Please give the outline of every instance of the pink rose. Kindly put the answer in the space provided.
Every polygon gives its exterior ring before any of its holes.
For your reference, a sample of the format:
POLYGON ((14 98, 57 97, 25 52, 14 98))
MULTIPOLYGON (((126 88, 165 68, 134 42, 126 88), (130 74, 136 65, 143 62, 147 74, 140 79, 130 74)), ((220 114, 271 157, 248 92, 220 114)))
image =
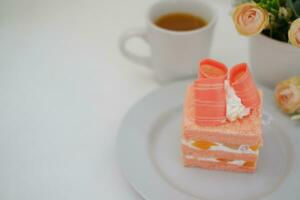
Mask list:
POLYGON ((276 101, 278 105, 285 113, 292 114, 296 112, 296 111, 300 109, 300 76, 298 77, 293 77, 287 80, 283 81, 277 85, 275 91, 275 95, 276 101))
POLYGON ((291 44, 297 47, 300 47, 300 18, 299 18, 292 22, 292 23, 289 30, 288 34, 289 40, 291 44))
POLYGON ((264 28, 266 28, 269 23, 269 15, 267 11, 259 7, 257 4, 253 3, 245 3, 236 7, 233 14, 233 20, 236 28, 239 33, 243 35, 249 35, 247 36, 259 34, 264 28))

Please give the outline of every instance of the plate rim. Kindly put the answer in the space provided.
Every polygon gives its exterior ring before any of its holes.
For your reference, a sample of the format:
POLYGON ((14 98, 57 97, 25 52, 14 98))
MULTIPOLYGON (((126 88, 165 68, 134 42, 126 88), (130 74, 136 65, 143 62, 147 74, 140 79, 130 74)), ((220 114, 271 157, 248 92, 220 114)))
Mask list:
MULTIPOLYGON (((183 81, 179 81, 165 86, 151 92, 143 97, 131 106, 129 110, 126 113, 119 128, 116 142, 117 148, 117 155, 119 163, 121 167, 121 170, 123 174, 126 179, 135 190, 145 199, 152 200, 156 199, 161 200, 159 199, 164 199, 166 198, 154 197, 153 199, 153 195, 141 188, 142 186, 138 185, 134 179, 128 174, 128 170, 126 165, 125 167, 124 157, 122 157, 122 153, 124 152, 121 147, 122 145, 123 139, 122 141, 124 129, 126 129, 126 123, 133 113, 134 114, 137 109, 144 104, 145 104, 150 100, 151 102, 151 98, 155 98, 155 96, 166 93, 165 92, 165 91, 174 90, 180 89, 181 87, 186 88, 188 84, 191 84, 192 80, 185 80, 183 81)), ((186 194, 182 194, 184 195, 176 198, 176 199, 195 200, 199 198, 197 198, 186 194)), ((263 86, 258 86, 267 90, 271 91, 270 89, 263 86)), ((171 187, 172 192, 176 192, 175 188, 171 187)), ((295 130, 299 130, 296 127, 295 130)), ((148 161, 150 162, 149 158, 148 161)))

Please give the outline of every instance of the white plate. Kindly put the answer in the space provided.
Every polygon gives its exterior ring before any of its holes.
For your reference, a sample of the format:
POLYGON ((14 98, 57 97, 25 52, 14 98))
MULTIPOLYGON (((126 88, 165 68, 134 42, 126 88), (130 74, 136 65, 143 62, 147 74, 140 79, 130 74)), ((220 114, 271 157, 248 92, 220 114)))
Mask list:
POLYGON ((257 172, 253 174, 249 174, 219 171, 213 171, 197 168, 184 168, 181 162, 180 141, 182 118, 182 107, 185 95, 186 87, 190 82, 179 82, 160 89, 148 95, 138 102, 127 114, 120 128, 117 140, 117 149, 119 162, 126 177, 135 189, 147 200, 184 200, 207 199, 279 199, 300 199, 300 162, 299 158, 300 148, 300 123, 290 121, 287 117, 280 113, 274 103, 271 90, 264 88, 264 124, 263 129, 264 145, 261 151, 258 165, 257 172))

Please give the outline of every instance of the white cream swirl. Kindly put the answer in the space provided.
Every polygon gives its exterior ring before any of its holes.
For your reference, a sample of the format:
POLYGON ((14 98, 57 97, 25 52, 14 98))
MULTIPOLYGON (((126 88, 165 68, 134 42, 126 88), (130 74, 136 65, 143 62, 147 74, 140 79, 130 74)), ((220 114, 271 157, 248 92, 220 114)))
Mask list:
POLYGON ((250 114, 250 109, 245 107, 242 103, 240 98, 236 95, 234 90, 230 85, 227 79, 224 84, 225 89, 226 93, 226 116, 229 121, 234 121, 238 119, 240 119, 250 114))

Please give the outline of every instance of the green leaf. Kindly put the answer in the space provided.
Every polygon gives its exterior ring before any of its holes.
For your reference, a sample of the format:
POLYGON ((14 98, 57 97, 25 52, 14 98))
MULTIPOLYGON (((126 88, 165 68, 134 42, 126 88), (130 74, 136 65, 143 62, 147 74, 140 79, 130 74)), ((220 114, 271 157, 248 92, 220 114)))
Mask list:
POLYGON ((296 17, 300 17, 300 0, 287 0, 287 4, 292 10, 296 17))
POLYGON ((300 114, 295 115, 291 116, 291 119, 294 120, 300 120, 300 114))

